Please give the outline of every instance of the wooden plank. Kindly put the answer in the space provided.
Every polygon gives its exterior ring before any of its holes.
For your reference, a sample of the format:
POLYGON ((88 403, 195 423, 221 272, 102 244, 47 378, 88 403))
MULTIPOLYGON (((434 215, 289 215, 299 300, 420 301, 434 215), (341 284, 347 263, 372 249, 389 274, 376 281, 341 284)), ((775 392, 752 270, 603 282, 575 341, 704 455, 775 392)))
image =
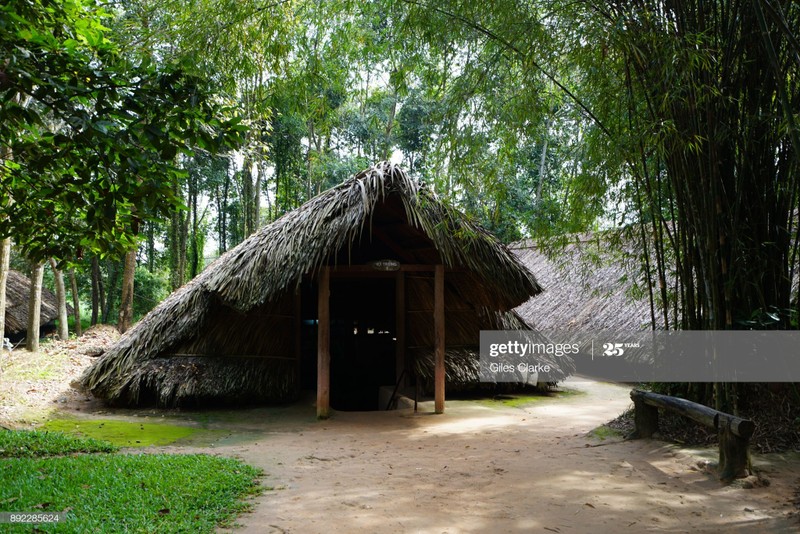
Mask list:
POLYGON ((320 269, 318 281, 318 314, 317 343, 318 361, 317 376, 318 380, 317 389, 317 417, 324 420, 330 416, 330 313, 329 309, 330 283, 330 269, 326 266, 320 269))
MULTIPOLYGON (((395 280, 395 308, 396 330, 395 334, 396 340, 395 344, 396 348, 396 376, 395 380, 399 381, 402 374, 406 367, 406 342, 405 287, 405 272, 397 272, 395 280)), ((405 377, 403 382, 400 387, 405 386, 405 377)))
POLYGON ((435 274, 434 295, 434 320, 435 344, 435 413, 439 414, 444 413, 445 405, 445 325, 444 302, 444 266, 440 264, 436 266, 435 274))

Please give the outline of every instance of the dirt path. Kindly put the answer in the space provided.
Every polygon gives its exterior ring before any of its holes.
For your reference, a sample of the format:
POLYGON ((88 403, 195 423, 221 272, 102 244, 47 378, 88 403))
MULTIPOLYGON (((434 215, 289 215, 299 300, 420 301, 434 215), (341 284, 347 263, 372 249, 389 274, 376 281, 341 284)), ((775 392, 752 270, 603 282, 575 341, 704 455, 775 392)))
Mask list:
POLYGON ((760 468, 773 483, 768 487, 723 486, 697 464, 714 458, 715 450, 682 450, 658 441, 621 442, 617 437, 602 441, 586 433, 622 412, 629 404, 628 389, 607 384, 584 382, 567 385, 585 391, 584 395, 545 401, 526 408, 491 407, 475 402, 448 402, 447 413, 440 416, 402 412, 340 413, 327 422, 309 421, 287 425, 287 420, 251 421, 249 437, 233 444, 214 447, 218 453, 237 456, 269 473, 264 484, 277 488, 258 499, 255 510, 239 519, 241 533, 322 533, 413 532, 428 533, 539 532, 797 532, 797 519, 790 517, 792 492, 800 475, 797 461, 778 467, 765 464, 760 468))
POLYGON ((23 427, 60 414, 78 418, 114 418, 139 422, 142 416, 223 431, 189 446, 136 449, 140 452, 215 452, 240 458, 266 471, 265 485, 275 488, 257 499, 254 512, 241 517, 235 533, 401 533, 644 532, 799 532, 800 525, 793 502, 800 479, 800 455, 770 455, 754 458, 757 467, 771 482, 770 486, 744 490, 740 485, 723 486, 699 465, 715 459, 716 449, 686 450, 657 441, 623 442, 613 436, 603 441, 586 433, 618 415, 629 405, 628 388, 586 381, 567 382, 566 386, 583 394, 543 401, 521 408, 480 401, 448 401, 446 415, 431 415, 432 407, 423 403, 417 416, 408 410, 392 412, 338 413, 328 422, 316 422, 311 403, 279 408, 259 408, 195 414, 154 410, 111 410, 71 390, 68 384, 85 366, 87 358, 56 345, 47 354, 6 356, 0 369, 0 423, 23 427))

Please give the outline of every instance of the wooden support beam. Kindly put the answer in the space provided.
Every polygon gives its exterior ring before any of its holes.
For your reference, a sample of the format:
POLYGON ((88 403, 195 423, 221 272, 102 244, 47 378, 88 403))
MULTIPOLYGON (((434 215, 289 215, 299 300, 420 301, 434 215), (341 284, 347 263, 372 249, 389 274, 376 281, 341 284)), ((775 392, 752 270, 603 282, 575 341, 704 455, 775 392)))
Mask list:
POLYGON ((317 354, 318 358, 317 375, 317 417, 324 420, 330 416, 330 313, 329 309, 330 285, 330 269, 326 266, 320 269, 318 280, 318 299, 317 354))
POLYGON ((296 395, 299 396, 302 380, 302 293, 302 288, 298 286, 294 298, 294 326, 294 350, 296 362, 295 375, 295 379, 296 395))
POLYGON ((444 302, 444 266, 440 264, 435 268, 434 301, 434 320, 435 342, 435 413, 439 414, 444 413, 445 405, 445 325, 444 302))
MULTIPOLYGON (((395 344, 396 350, 396 382, 400 381, 401 376, 406 368, 406 309, 405 272, 397 272, 395 280, 395 310, 396 330, 395 334, 396 340, 395 344)), ((404 378, 402 383, 398 384, 402 387, 405 386, 406 378, 404 378)))

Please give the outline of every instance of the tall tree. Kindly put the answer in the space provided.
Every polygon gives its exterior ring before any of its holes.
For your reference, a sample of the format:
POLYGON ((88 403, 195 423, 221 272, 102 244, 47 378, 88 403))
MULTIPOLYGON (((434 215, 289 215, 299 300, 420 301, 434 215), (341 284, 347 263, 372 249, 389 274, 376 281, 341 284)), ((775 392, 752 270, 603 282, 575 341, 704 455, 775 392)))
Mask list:
POLYGON ((6 289, 9 269, 11 242, 10 238, 7 238, 0 241, 0 343, 2 343, 5 335, 5 317, 7 297, 6 289))
POLYGON ((104 295, 103 284, 100 269, 99 260, 97 256, 92 256, 91 261, 91 315, 90 324, 93 326, 97 324, 100 318, 101 308, 102 303, 104 300, 104 295))
POLYGON ((28 318, 26 338, 26 349, 31 352, 38 352, 41 322, 41 301, 44 264, 40 263, 32 262, 30 278, 31 282, 28 307, 28 318))
POLYGON ((59 269, 55 260, 51 258, 49 262, 54 276, 55 289, 57 304, 57 334, 60 340, 65 340, 69 338, 68 320, 65 285, 62 271, 59 269))
POLYGON ((74 328, 76 336, 80 337, 82 334, 81 315, 80 306, 81 303, 75 269, 73 268, 69 270, 69 275, 70 285, 73 303, 74 328))
POLYGON ((136 266, 136 250, 131 250, 125 255, 123 271, 122 286, 122 290, 118 322, 118 329, 120 333, 124 333, 129 330, 133 322, 134 277, 136 266))

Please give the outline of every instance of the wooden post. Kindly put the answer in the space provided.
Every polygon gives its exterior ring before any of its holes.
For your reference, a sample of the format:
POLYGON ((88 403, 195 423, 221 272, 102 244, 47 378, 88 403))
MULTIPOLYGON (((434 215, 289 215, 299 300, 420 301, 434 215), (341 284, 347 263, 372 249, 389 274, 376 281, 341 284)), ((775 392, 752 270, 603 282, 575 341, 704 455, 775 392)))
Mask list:
POLYGON ((631 397, 634 403, 634 419, 635 427, 633 432, 626 436, 627 439, 648 439, 658 432, 659 415, 657 407, 646 404, 644 400, 640 397, 632 394, 631 397))
POLYGON ((330 285, 329 267, 325 266, 320 269, 318 281, 318 314, 317 341, 318 363, 317 376, 318 380, 317 389, 317 417, 324 420, 330 416, 330 318, 329 307, 330 285))
MULTIPOLYGON (((406 367, 406 328, 405 305, 405 272, 397 272, 395 280, 395 308, 396 330, 395 334, 396 340, 396 375, 395 382, 399 381, 406 367)), ((403 387, 407 379, 404 377, 404 383, 398 384, 403 387)))
POLYGON ((439 414, 444 413, 445 405, 445 325, 444 302, 444 265, 436 265, 435 273, 434 304, 435 357, 435 413, 439 414))
POLYGON ((295 393, 298 397, 302 387, 302 299, 302 286, 296 290, 294 301, 294 349, 296 361, 295 375, 295 393))
POLYGON ((720 421, 718 434, 719 440, 719 456, 718 473, 721 480, 727 482, 734 480, 736 478, 743 478, 749 476, 751 468, 749 453, 749 436, 745 437, 738 435, 733 426, 734 418, 722 417, 720 421))

